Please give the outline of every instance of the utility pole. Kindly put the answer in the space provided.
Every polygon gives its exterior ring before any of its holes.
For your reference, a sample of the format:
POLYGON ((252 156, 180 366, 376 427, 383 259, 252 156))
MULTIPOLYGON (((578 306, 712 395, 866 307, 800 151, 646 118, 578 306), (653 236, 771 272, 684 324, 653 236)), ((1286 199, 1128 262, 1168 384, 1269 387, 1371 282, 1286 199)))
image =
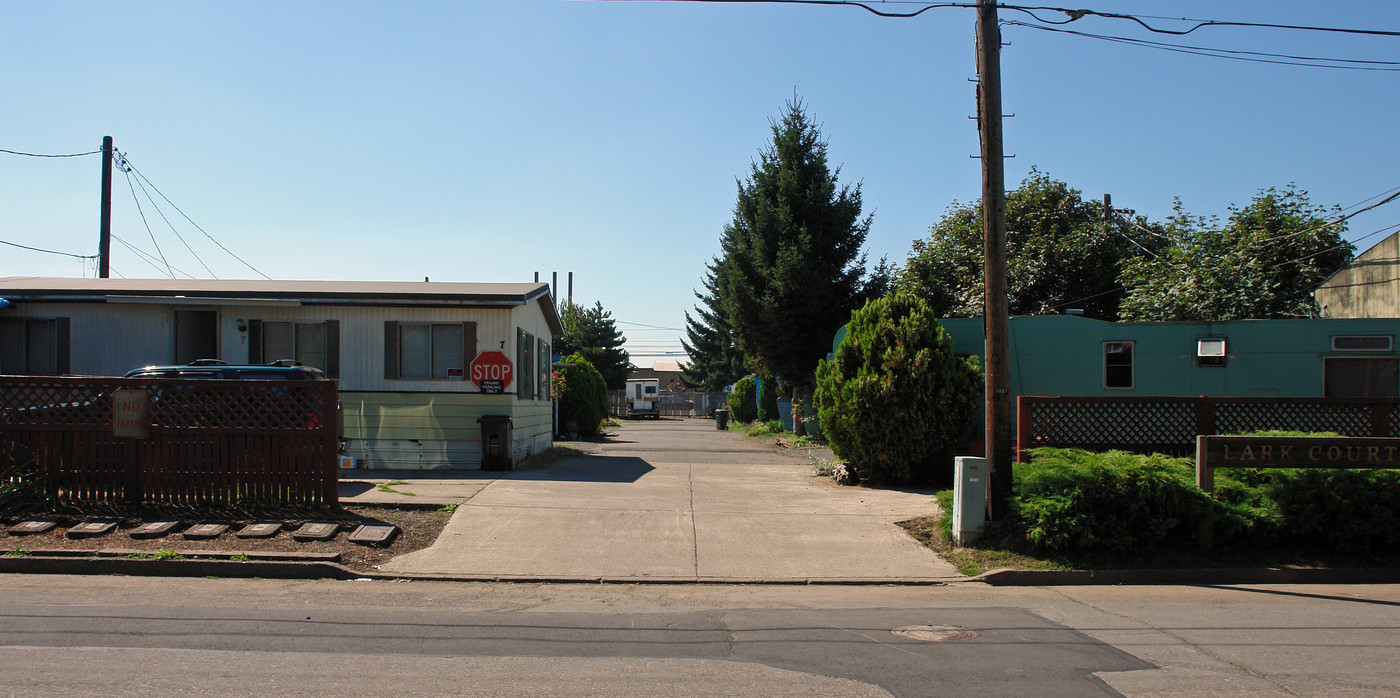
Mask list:
POLYGON ((112 182, 113 148, 113 140, 111 136, 104 136, 102 150, 102 179, 100 225, 98 278, 110 278, 110 246, 111 224, 112 182))
POLYGON ((995 0, 979 0, 977 11, 978 121, 981 145, 984 257, 984 334, 985 338, 986 454, 989 468, 988 517, 994 521, 1007 515, 1012 490, 1012 465, 1013 459, 1008 350, 1009 336, 1009 302, 1007 298, 1004 172, 999 51, 1001 43, 995 0))

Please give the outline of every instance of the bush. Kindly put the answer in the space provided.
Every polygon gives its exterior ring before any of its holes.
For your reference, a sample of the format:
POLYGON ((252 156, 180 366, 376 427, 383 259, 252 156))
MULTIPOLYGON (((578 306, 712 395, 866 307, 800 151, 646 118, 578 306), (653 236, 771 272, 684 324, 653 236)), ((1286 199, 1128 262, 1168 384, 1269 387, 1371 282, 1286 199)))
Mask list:
POLYGON ((744 377, 737 382, 728 397, 728 402, 731 419, 737 423, 750 423, 757 419, 756 384, 752 378, 744 377))
POLYGON ((1371 470, 1292 469, 1266 471, 1267 480, 1259 486, 1276 505, 1279 519, 1278 527, 1296 542, 1351 553, 1373 553, 1393 548, 1400 543, 1400 474, 1392 470, 1371 470))
POLYGON ((902 293, 870 301, 865 307, 854 312, 846 334, 832 361, 819 362, 814 398, 822 431, 835 453, 848 463, 862 479, 896 484, 951 479, 952 448, 966 439, 982 396, 981 373, 975 358, 961 359, 953 355, 951 342, 924 300, 902 293))
POLYGON ((1081 450, 1041 448, 1033 450, 1034 460, 1015 469, 1015 487, 1012 505, 1018 525, 1029 542, 1039 548, 1063 552, 1106 552, 1118 554, 1143 550, 1166 543, 1191 543, 1199 526, 1215 522, 1215 501, 1194 486, 1194 468, 1189 460, 1162 456, 1142 456, 1119 451, 1096 453, 1081 450))
POLYGON ((596 436, 600 430, 599 426, 607 413, 607 390, 602 376, 590 362, 576 352, 562 361, 567 365, 560 370, 564 388, 558 398, 560 420, 563 425, 576 424, 578 433, 585 436, 596 436))

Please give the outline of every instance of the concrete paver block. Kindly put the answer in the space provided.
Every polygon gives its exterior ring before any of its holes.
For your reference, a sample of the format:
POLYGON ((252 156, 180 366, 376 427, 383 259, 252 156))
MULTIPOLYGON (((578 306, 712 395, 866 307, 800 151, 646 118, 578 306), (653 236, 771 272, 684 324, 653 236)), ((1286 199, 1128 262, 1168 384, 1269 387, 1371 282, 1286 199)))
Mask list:
POLYGON ((394 525, 378 525, 366 524, 360 526, 353 531, 348 538, 350 542, 364 545, 377 546, 388 545, 399 533, 398 527, 394 525))
POLYGON ((144 523, 128 533, 129 537, 133 539, 153 539, 165 537, 171 533, 182 524, 182 519, 164 519, 144 523))
POLYGON ((101 517, 86 520, 74 526, 67 531, 66 537, 74 539, 98 537, 108 534, 118 526, 120 519, 105 517, 101 517))
POLYGON ((246 539, 261 539, 270 538, 278 534, 284 525, 280 522, 256 522, 246 525, 236 533, 236 537, 246 539))
POLYGON ((10 529, 9 534, 13 536, 19 536, 39 534, 47 532, 55 528, 58 524, 58 519, 55 517, 37 517, 35 518, 26 520, 14 526, 10 529))
POLYGON ((213 539, 223 534, 229 528, 229 524, 217 523, 205 523, 195 525, 186 530, 181 534, 184 538, 192 540, 213 539))
POLYGON ((309 522, 304 524, 291 534, 293 539, 299 541, 325 541, 333 539, 340 530, 340 524, 333 522, 309 522))

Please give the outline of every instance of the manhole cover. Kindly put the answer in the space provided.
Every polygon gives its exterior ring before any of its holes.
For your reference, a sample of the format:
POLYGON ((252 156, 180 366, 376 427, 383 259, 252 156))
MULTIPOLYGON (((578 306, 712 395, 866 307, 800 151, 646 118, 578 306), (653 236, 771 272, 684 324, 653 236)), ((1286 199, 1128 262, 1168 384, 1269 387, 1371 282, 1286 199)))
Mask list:
POLYGON ((909 639, 926 642, 936 642, 959 641, 974 639, 978 637, 978 633, 973 630, 957 626, 939 625, 914 625, 905 626, 892 630, 893 635, 909 639))

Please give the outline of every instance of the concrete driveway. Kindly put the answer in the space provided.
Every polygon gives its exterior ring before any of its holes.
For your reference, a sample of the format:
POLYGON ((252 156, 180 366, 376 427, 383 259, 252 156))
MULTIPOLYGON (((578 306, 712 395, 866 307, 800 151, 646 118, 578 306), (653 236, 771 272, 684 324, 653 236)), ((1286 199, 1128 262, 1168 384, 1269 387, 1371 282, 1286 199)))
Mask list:
POLYGON ((396 558, 383 567, 388 572, 513 578, 708 581, 935 580, 961 578, 956 569, 909 537, 894 522, 938 511, 931 493, 839 487, 826 478, 815 478, 807 455, 777 451, 761 441, 715 430, 713 421, 675 418, 651 422, 627 422, 589 455, 564 459, 545 469, 504 473, 470 473, 415 479, 409 474, 392 474, 407 483, 393 488, 461 505, 433 547, 396 558))

